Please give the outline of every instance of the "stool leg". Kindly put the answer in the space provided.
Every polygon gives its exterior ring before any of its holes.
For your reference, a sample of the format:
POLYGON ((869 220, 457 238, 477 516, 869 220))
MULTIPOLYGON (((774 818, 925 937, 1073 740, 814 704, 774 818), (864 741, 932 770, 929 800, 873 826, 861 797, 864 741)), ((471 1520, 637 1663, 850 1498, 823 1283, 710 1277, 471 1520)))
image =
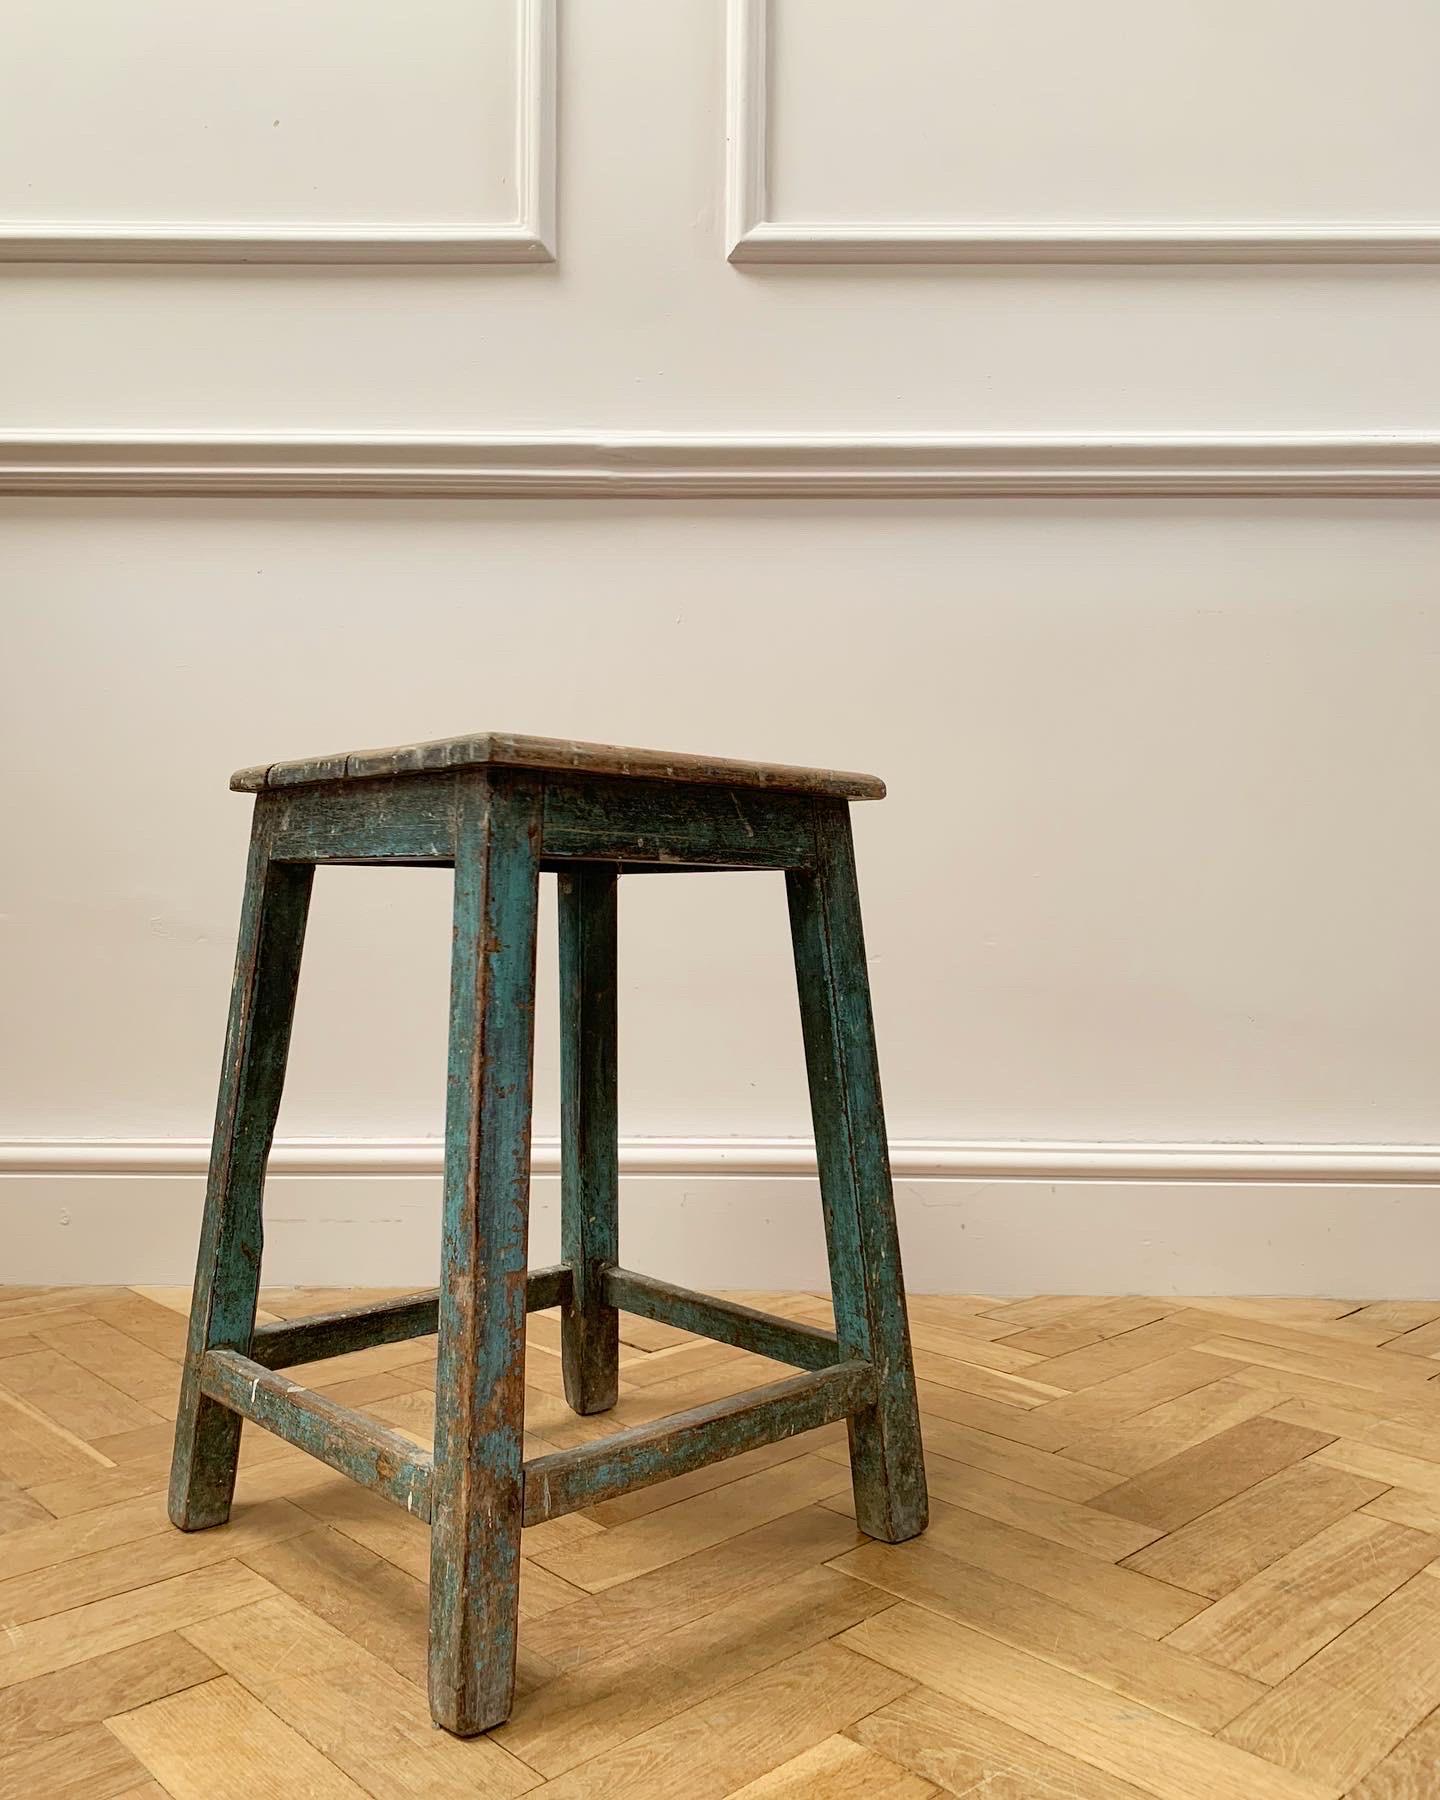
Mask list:
POLYGON ((314 874, 313 866, 270 861, 267 828, 258 812, 250 850, 177 1423, 169 1493, 169 1517, 182 1530, 198 1530, 227 1522, 236 1477, 241 1417, 199 1392, 200 1363, 205 1351, 218 1347, 250 1352, 259 1283, 263 1234, 262 1203, 264 1176, 282 1091, 303 941, 314 874))
POLYGON ((505 1720, 513 1697, 523 1492, 522 1451, 535 953, 540 823, 539 789, 527 776, 505 775, 467 781, 458 792, 455 889, 431 1558, 429 1694, 435 1722, 460 1735, 473 1735, 505 1720))
POLYGON ((567 1402, 579 1414, 596 1414, 614 1407, 618 1392, 618 1312, 603 1299, 604 1270, 618 1263, 617 982, 616 971, 618 871, 603 865, 588 865, 559 875, 562 1105, 562 1259, 572 1268, 573 1298, 562 1314, 563 1373, 567 1402))
POLYGON ((786 876, 838 1339, 842 1355, 874 1363, 881 1389, 876 1406, 850 1418, 849 1429, 857 1523, 864 1533, 887 1542, 901 1542, 924 1531, 929 1510, 848 810, 844 803, 816 803, 817 867, 786 876))

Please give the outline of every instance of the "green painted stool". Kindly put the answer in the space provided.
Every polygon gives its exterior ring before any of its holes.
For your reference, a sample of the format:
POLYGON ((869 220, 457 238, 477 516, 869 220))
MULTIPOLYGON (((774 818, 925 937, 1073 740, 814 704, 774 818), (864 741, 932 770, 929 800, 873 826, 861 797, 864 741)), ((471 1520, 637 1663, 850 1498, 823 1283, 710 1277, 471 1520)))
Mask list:
POLYGON ((242 1419, 253 1420, 432 1524, 429 1702, 437 1723, 467 1736, 500 1724, 512 1708, 521 1528, 841 1418, 847 1418, 858 1526, 873 1538, 899 1543, 924 1530, 927 1496, 850 832, 848 802, 884 796, 875 777, 494 734, 241 770, 230 784, 256 801, 170 1488, 170 1518, 186 1531, 225 1523, 231 1508, 242 1419), (616 1091, 616 897, 621 872, 785 870, 837 1328, 834 1334, 670 1285, 619 1266, 616 1091), (423 1296, 257 1327, 264 1175, 281 1094, 313 872, 320 863, 449 865, 455 868, 441 1287, 423 1296), (559 1306, 568 1404, 585 1415, 616 1403, 619 1308, 756 1352, 804 1371, 786 1380, 526 1462, 522 1455, 526 1311, 559 1306), (559 875, 562 1008, 562 1264, 526 1272, 537 884, 544 871, 559 875), (280 1368, 438 1331, 437 1416, 433 1457, 404 1436, 276 1373, 280 1368))

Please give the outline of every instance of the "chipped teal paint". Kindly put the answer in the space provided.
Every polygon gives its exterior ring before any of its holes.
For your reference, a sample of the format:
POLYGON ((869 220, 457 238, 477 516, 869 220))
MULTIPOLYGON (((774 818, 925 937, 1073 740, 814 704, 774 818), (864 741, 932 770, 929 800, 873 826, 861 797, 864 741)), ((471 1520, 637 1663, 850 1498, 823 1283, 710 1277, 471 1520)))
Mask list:
POLYGON ((806 863, 811 842, 809 798, 800 795, 686 786, 675 782, 611 781, 553 776, 547 783, 544 819, 545 854, 552 858, 585 857, 615 862, 709 865, 731 868, 786 868, 806 863))
POLYGON ((423 1520, 431 1516, 432 1458, 404 1435, 317 1392, 305 1389, 233 1350, 215 1350, 203 1357, 200 1380, 203 1393, 239 1417, 249 1419, 423 1520))
MULTIPOLYGON (((367 1305, 256 1327, 252 1340, 251 1357, 264 1368, 274 1369, 321 1360, 375 1346, 433 1334, 437 1330, 439 1289, 435 1289, 374 1305, 367 1305)), ((528 1272, 526 1295, 527 1313, 563 1305, 572 1288, 570 1268, 558 1265, 528 1272)))
POLYGON ((503 771, 464 777, 458 791, 446 1138, 430 1596, 430 1702, 434 1718, 453 1732, 469 1736, 504 1721, 513 1699, 523 1487, 522 1454, 531 1095, 541 782, 528 774, 503 771))
POLYGON ((873 1402, 877 1391, 874 1370, 867 1363, 851 1362, 783 1380, 621 1432, 610 1438, 542 1456, 525 1465, 525 1522, 527 1526, 829 1423, 873 1402))
POLYGON ((928 1518, 927 1490, 878 1069, 848 805, 819 799, 814 803, 815 869, 786 876, 838 1340, 842 1356, 873 1362, 880 1386, 877 1404, 849 1421, 857 1523, 867 1535, 889 1542, 902 1542, 923 1532, 928 1518))
POLYGON ((563 870, 558 878, 561 1021, 562 1256, 573 1272, 573 1295, 562 1315, 562 1360, 566 1400, 577 1413, 588 1416, 613 1408, 618 1394, 618 1314, 604 1292, 605 1271, 618 1261, 617 974, 617 870, 600 863, 563 870))
POLYGON ((250 849, 184 1371, 178 1408, 169 1497, 169 1517, 183 1530, 200 1530, 229 1518, 237 1467, 241 1419, 200 1390, 200 1360, 206 1351, 220 1346, 248 1351, 254 1324, 263 1242, 262 1199, 265 1169, 282 1091, 313 872, 308 866, 278 864, 270 860, 270 819, 265 804, 257 804, 250 849))
POLYGON ((840 1360, 836 1333, 778 1317, 730 1301, 716 1299, 626 1269, 614 1268, 607 1273, 605 1288, 613 1306, 635 1315, 646 1317, 807 1370, 825 1369, 840 1360))
POLYGON ((275 810, 275 855, 296 861, 450 863, 454 857, 456 806, 460 777, 440 775, 403 784, 395 781, 351 782, 330 788, 281 788, 266 796, 266 805, 275 810))
POLYGON ((258 791, 171 1483, 171 1518, 188 1530, 223 1522, 229 1514, 241 1417, 251 1419, 432 1522, 430 1701, 436 1722, 468 1735, 504 1720, 513 1694, 521 1526, 846 1416, 860 1528, 894 1542, 923 1530, 927 1503, 846 800, 880 795, 875 778, 755 767, 543 741, 488 739, 485 759, 440 744, 371 757, 242 772, 238 785, 258 791), (616 874, 706 868, 785 868, 837 1318, 835 1334, 674 1287, 618 1267, 615 1034, 616 874), (313 868, 318 862, 454 863, 456 889, 441 1287, 433 1293, 255 1329, 263 1179, 283 1078, 313 868), (798 1366, 808 1374, 521 1464, 525 1311, 562 1305, 567 1394, 577 1409, 596 1410, 614 1399, 617 1305, 798 1366), (544 869, 561 873, 564 1265, 525 1273, 537 883, 544 869), (271 1371, 437 1330, 439 1334, 436 1455, 271 1371))

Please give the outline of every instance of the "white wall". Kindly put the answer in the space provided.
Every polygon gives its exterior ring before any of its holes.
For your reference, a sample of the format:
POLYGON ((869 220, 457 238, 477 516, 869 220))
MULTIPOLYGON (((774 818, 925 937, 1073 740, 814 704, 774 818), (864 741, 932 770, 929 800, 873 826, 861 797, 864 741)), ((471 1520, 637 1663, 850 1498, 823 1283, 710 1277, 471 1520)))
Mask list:
MULTIPOLYGON (((1433 1292, 1440 1153, 1433 913, 1440 470, 1434 318, 1440 229, 1440 129, 1425 88, 1438 28, 1421 1, 1258 5, 1064 7, 737 0, 723 7, 562 0, 554 49, 544 2, 252 9, 223 45, 215 14, 78 0, 27 14, 0 119, 0 350, 6 870, 0 943, 0 1228, 9 1280, 185 1279, 193 1250, 248 811, 223 783, 241 762, 486 726, 876 769, 892 797, 856 815, 882 1057, 912 1282, 927 1287, 1433 1292)), ((625 888, 622 1128, 631 1146, 624 1256, 661 1274, 742 1286, 823 1279, 798 1035, 778 881, 723 877, 625 888)), ((325 1141, 285 1151, 271 1191, 269 1266, 278 1279, 427 1280, 434 1263, 448 900, 441 874, 333 870, 318 888, 282 1137, 325 1141)), ((545 968, 536 1131, 556 1130, 553 977, 545 968)), ((540 1148, 536 1257, 554 1253, 553 1151, 540 1148)))

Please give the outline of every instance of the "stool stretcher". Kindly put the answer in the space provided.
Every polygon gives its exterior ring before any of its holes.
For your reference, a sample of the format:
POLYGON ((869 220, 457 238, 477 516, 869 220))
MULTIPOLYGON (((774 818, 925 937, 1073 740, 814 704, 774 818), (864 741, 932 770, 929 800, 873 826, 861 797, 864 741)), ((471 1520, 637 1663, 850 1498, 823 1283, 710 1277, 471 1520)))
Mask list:
POLYGON ((830 1367, 841 1360, 835 1333, 667 1283, 655 1278, 614 1266, 605 1273, 604 1290, 607 1303, 625 1312, 651 1319, 803 1369, 816 1370, 830 1367))
MULTIPOLYGON (((384 1344, 435 1334, 437 1329, 439 1288, 374 1305, 365 1305, 254 1328, 251 1358, 265 1368, 274 1369, 321 1360, 384 1344)), ((526 1312, 545 1310, 568 1302, 573 1287, 570 1268, 560 1264, 528 1273, 526 1312)))
POLYGON ((529 1526, 847 1417, 874 1404, 878 1390, 873 1366, 860 1362, 846 1362, 818 1372, 803 1374, 617 1433, 611 1437, 534 1459, 524 1465, 524 1525, 529 1526))
POLYGON ((353 1480, 428 1521, 431 1513, 432 1457, 410 1439, 381 1422, 343 1406, 232 1350, 218 1349, 204 1353, 200 1371, 200 1391, 224 1407, 288 1441, 353 1480))
MULTIPOLYGON (((574 1448, 555 1452, 523 1464, 523 1523, 528 1526, 827 1424, 874 1405, 878 1389, 872 1365, 848 1361, 723 1399, 574 1448)), ((201 1369, 201 1391, 223 1406, 280 1437, 423 1520, 430 1520, 434 1459, 404 1435, 232 1350, 206 1352, 201 1369)))
MULTIPOLYGON (((528 1526, 860 1412, 875 1404, 876 1370, 864 1361, 839 1362, 836 1335, 617 1267, 604 1271, 606 1301, 631 1313, 667 1322, 809 1372, 524 1464, 524 1523, 528 1526)), ((401 1434, 275 1372, 277 1368, 431 1333, 436 1329, 437 1290, 371 1305, 255 1328, 252 1356, 221 1348, 204 1354, 200 1386, 206 1395, 422 1518, 430 1519, 434 1459, 401 1434)), ((571 1270, 561 1266, 530 1272, 527 1311, 568 1303, 572 1289, 571 1270)))

